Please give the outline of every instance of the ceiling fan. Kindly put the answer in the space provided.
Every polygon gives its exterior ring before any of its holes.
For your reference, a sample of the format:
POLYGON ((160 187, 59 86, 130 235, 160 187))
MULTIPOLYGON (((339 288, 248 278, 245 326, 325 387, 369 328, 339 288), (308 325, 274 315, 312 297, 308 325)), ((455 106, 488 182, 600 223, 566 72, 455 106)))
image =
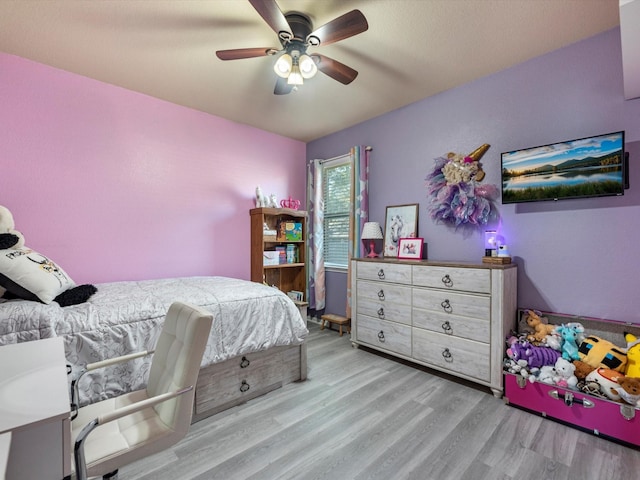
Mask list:
POLYGON ((297 12, 282 13, 275 0, 248 0, 268 25, 278 34, 281 48, 247 48, 216 51, 217 57, 222 60, 233 60, 281 54, 273 67, 278 77, 274 91, 276 95, 288 94, 302 84, 304 80, 313 77, 318 70, 345 85, 351 83, 359 73, 350 67, 326 56, 316 53, 307 53, 307 48, 327 45, 354 36, 367 30, 368 24, 363 14, 358 10, 353 10, 314 30, 311 20, 307 15, 297 12))

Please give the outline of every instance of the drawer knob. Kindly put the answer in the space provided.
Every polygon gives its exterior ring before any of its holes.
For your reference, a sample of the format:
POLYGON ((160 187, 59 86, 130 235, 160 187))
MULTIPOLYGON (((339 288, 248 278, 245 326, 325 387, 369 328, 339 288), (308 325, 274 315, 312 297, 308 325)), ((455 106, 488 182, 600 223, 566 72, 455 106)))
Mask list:
POLYGON ((450 334, 453 332, 453 329, 449 321, 445 321, 441 326, 445 333, 450 334))
POLYGON ((385 295, 383 290, 381 289, 377 294, 379 299, 381 300, 385 300, 385 295))
POLYGON ((385 318, 384 308, 382 307, 380 307, 377 312, 379 318, 385 318))
POLYGON ((441 301, 441 306, 445 312, 450 313, 452 312, 452 308, 449 300, 447 299, 445 299, 442 303, 441 301))
POLYGON ((449 362, 453 362, 453 360, 452 355, 448 348, 445 348, 442 352, 442 356, 444 357, 445 361, 449 362))
POLYGON ((452 287, 453 286, 453 282, 449 275, 447 274, 445 274, 442 278, 441 280, 444 285, 448 287, 452 287))
POLYGON ((378 275, 379 279, 383 279, 385 278, 385 274, 383 269, 382 268, 378 271, 378 275))
POLYGON ((250 362, 244 355, 241 360, 240 367, 241 368, 247 368, 250 364, 250 362))
POLYGON ((383 331, 381 330, 378 334, 378 338, 380 342, 384 343, 385 341, 385 336, 383 331))
POLYGON ((250 388, 249 384, 244 380, 243 380, 240 387, 240 392, 247 392, 250 388))

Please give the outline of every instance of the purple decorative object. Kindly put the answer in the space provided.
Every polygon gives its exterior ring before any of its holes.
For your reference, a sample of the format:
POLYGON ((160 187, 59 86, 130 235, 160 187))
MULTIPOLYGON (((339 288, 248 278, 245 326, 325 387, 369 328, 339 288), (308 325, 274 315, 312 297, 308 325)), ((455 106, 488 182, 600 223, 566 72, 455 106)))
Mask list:
MULTIPOLYGON (((435 159, 434 169, 427 176, 427 195, 429 199, 429 213, 432 219, 457 227, 466 224, 477 226, 485 225, 499 216, 495 201, 499 194, 498 187, 494 185, 480 184, 478 180, 478 173, 473 170, 466 171, 464 166, 461 170, 460 165, 472 165, 464 159, 460 162, 455 162, 451 159, 458 157, 454 155, 453 157, 440 157, 435 159), (447 164, 456 166, 447 179, 447 164), (463 173, 457 176, 458 170, 463 173)), ((483 171, 481 177, 485 177, 483 171)))
POLYGON ((289 197, 290 198, 281 201, 280 204, 282 208, 287 208, 295 210, 298 210, 301 204, 300 200, 296 200, 289 197))
POLYGON ((547 365, 554 365, 558 358, 562 357, 561 353, 548 347, 543 347, 535 346, 527 342, 515 342, 507 351, 507 356, 515 361, 526 360, 529 368, 538 368, 547 365))

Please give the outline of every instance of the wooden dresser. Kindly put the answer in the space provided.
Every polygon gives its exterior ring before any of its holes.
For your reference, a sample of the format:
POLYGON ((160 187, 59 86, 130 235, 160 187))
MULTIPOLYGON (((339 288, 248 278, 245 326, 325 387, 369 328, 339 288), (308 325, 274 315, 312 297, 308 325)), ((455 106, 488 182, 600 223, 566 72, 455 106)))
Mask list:
POLYGON ((354 259, 352 263, 352 341, 355 346, 362 345, 490 387, 496 397, 501 397, 503 392, 503 361, 505 337, 516 326, 517 294, 517 267, 513 264, 504 265, 422 261, 409 261, 378 259, 354 259))

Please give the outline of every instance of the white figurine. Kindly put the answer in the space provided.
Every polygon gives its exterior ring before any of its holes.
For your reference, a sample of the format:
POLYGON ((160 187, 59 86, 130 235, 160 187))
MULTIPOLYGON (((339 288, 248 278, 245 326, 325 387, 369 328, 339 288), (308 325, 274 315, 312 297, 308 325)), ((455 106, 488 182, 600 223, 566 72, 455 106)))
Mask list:
POLYGON ((260 186, 258 185, 256 188, 256 207, 258 208, 267 206, 267 200, 265 196, 263 194, 260 186))
POLYGON ((277 198, 275 194, 271 194, 269 198, 268 205, 268 207, 273 208, 278 208, 277 198))

